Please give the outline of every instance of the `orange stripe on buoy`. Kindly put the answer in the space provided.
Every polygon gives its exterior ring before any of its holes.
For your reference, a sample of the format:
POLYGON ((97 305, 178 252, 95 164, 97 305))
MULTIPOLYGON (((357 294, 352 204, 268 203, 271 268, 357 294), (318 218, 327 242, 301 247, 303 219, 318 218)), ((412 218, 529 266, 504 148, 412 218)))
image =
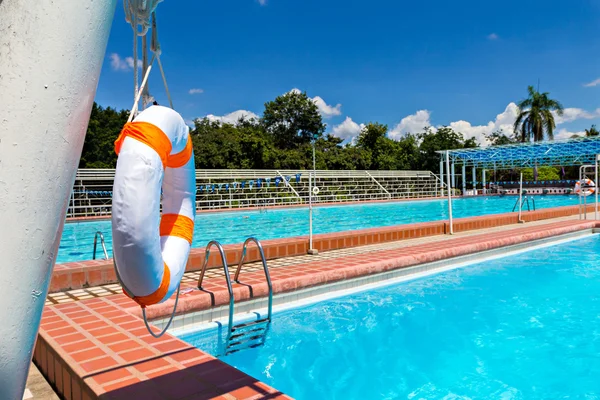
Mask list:
POLYGON ((190 218, 186 216, 178 214, 163 214, 160 223, 160 236, 174 236, 182 238, 188 241, 191 246, 193 237, 194 221, 190 218))
POLYGON ((180 152, 169 156, 166 166, 170 168, 179 168, 187 164, 191 157, 193 152, 193 147, 191 135, 188 135, 187 142, 185 148, 180 152))
MULTIPOLYGON (((164 270, 162 282, 157 290, 149 295, 145 296, 138 296, 130 297, 143 308, 152 305, 159 303, 164 297, 168 291, 170 283, 170 271, 166 263, 164 263, 164 270)), ((125 294, 129 296, 124 290, 125 294)))
POLYGON ((119 154, 122 144, 126 137, 130 137, 143 143, 155 150, 161 159, 163 166, 166 166, 172 149, 172 145, 168 137, 161 129, 154 125, 146 122, 132 122, 126 124, 115 142, 115 151, 117 155, 119 154))

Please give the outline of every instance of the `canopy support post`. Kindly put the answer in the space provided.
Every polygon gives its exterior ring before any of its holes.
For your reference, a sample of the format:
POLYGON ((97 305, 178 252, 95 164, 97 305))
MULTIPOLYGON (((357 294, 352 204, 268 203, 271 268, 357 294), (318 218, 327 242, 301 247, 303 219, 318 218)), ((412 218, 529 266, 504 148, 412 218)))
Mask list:
POLYGON ((482 194, 485 195, 486 195, 486 171, 484 168, 482 171, 482 194))
POLYGON ((466 196, 466 166, 464 163, 462 166, 462 195, 465 196, 466 196))
POLYGON ((453 188, 456 188, 456 181, 455 166, 454 161, 451 165, 452 185, 449 187, 453 188))
POLYGON ((444 160, 442 155, 440 158, 440 184, 439 182, 440 190, 440 194, 442 198, 444 195, 444 188, 443 184, 444 178, 444 160))
POLYGON ((476 196, 477 194, 477 193, 476 168, 475 166, 472 167, 472 171, 473 195, 476 196))

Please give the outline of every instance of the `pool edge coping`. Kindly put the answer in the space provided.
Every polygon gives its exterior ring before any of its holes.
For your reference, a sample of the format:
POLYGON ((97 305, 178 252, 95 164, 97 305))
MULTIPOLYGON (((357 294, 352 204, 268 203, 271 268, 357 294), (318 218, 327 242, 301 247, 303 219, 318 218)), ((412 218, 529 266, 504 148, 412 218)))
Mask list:
MULTIPOLYGON (((426 222, 320 234, 313 235, 313 247, 320 252, 422 237, 446 234, 449 232, 449 223, 446 219, 426 222)), ((61 291, 81 289, 86 287, 117 283, 112 258, 105 260, 94 260, 56 264, 52 274, 50 293, 61 291)), ((308 236, 296 236, 262 241, 267 260, 304 255, 308 252, 308 236)), ((514 224, 518 224, 518 213, 506 213, 453 219, 454 232, 461 232, 514 224)), ((528 222, 575 215, 579 213, 579 206, 575 205, 536 210, 522 214, 522 219, 528 222)), ((196 247, 191 250, 186 267, 186 272, 196 271, 200 269, 205 255, 205 249, 196 247)), ((241 257, 242 243, 223 245, 228 264, 236 264, 241 257)), ((246 262, 260 261, 258 251, 254 247, 248 249, 246 262)), ((208 269, 221 267, 218 254, 214 253, 209 258, 208 269)), ((587 204, 588 212, 594 211, 594 204, 587 204)))

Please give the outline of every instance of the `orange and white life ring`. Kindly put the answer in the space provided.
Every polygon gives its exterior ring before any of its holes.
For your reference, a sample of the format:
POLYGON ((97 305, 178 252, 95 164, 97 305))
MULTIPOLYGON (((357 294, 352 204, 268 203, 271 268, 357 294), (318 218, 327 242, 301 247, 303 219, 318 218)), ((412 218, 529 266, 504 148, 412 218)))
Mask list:
POLYGON ((181 116, 169 107, 151 106, 139 114, 133 122, 126 124, 115 143, 115 150, 118 155, 113 192, 112 217, 113 252, 117 273, 126 294, 143 307, 162 302, 169 298, 177 288, 184 273, 192 243, 195 214, 195 169, 192 143, 188 127, 181 116), (162 218, 160 213, 162 188, 162 218))
POLYGON ((574 193, 578 194, 582 196, 587 196, 592 194, 595 193, 596 188, 595 187, 595 183, 590 179, 586 178, 583 180, 583 184, 582 186, 580 180, 576 182, 574 190, 574 193))

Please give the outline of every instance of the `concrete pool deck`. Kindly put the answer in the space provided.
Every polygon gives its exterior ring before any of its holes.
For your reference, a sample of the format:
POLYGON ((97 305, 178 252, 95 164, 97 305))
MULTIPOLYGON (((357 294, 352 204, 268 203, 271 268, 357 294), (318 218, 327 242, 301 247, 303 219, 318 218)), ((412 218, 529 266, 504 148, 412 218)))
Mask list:
MULTIPOLYGON (((44 313, 34 357, 35 364, 62 397, 69 399, 129 399, 133 398, 156 399, 267 399, 288 398, 283 394, 169 334, 155 340, 146 330, 140 316, 140 309, 130 299, 119 293, 118 285, 110 284, 100 287, 50 294, 44 313)), ((479 230, 462 231, 453 236, 441 235, 376 243, 359 247, 337 249, 323 252, 317 256, 282 257, 269 263, 275 293, 287 293, 302 289, 403 268, 424 263, 594 228, 598 225, 595 221, 582 221, 575 217, 562 217, 557 219, 531 222, 523 225, 499 225, 479 230)), ((178 314, 209 309, 227 303, 228 297, 222 272, 211 270, 206 274, 204 287, 209 293, 195 290, 198 272, 188 272, 182 283, 183 294, 178 307, 178 314)), ((267 292, 262 271, 256 264, 247 264, 241 276, 241 281, 249 286, 234 284, 235 301, 250 300, 250 285, 253 298, 264 297, 267 292)), ((149 318, 162 318, 170 313, 173 303, 172 298, 166 303, 148 308, 149 318)))

